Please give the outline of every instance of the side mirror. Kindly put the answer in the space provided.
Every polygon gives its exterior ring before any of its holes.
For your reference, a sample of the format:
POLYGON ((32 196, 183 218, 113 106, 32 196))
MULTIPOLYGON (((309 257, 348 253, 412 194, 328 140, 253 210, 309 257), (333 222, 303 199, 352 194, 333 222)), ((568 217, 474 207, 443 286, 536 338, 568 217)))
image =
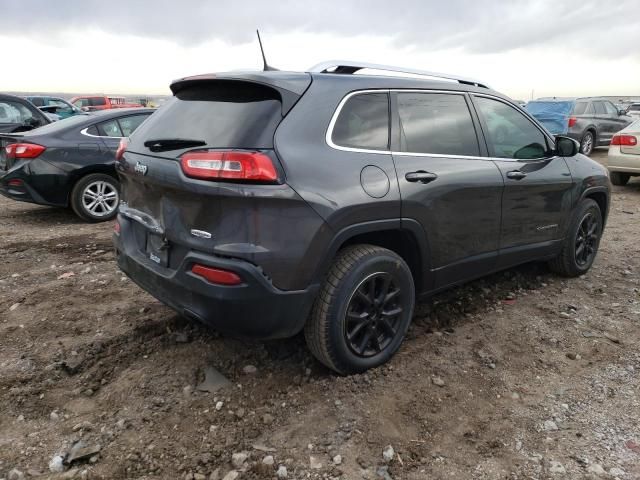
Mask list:
POLYGON ((580 144, 575 140, 569 137, 559 135, 555 137, 556 141, 556 148, 558 155, 565 157, 572 157, 576 155, 579 151, 580 144))
POLYGON ((626 115, 626 111, 625 109, 622 109, 618 110, 619 117, 620 116, 622 116, 626 115))

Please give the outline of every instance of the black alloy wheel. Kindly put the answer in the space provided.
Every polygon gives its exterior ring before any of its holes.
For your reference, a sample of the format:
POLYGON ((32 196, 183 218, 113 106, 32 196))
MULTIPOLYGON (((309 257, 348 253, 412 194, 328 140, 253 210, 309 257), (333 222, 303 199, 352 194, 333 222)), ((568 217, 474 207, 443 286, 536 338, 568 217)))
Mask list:
POLYGON ((397 281, 390 273, 380 272, 370 275, 361 282, 351 297, 347 308, 345 326, 345 337, 350 349, 357 355, 364 357, 370 357, 381 352, 389 346, 397 335, 403 309, 402 304, 402 293, 397 281))

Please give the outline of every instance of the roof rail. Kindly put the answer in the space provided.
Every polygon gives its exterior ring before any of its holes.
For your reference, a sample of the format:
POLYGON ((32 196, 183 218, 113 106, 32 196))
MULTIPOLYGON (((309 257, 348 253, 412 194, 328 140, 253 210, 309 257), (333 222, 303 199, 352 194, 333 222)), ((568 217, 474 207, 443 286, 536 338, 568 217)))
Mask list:
POLYGON ((348 74, 353 74, 362 69, 371 69, 387 71, 397 73, 403 73, 440 78, 459 82, 459 83, 478 87, 489 88, 486 83, 477 80, 450 74, 426 71, 422 70, 369 63, 340 60, 330 60, 318 64, 307 70, 312 73, 325 73, 348 74))

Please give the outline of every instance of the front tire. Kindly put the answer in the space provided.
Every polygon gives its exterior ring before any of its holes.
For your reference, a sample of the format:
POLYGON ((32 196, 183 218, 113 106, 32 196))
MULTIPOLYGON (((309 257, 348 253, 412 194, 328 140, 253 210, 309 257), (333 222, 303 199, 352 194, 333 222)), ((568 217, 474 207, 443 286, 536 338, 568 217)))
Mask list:
POLYGON ((627 184, 630 178, 630 175, 619 172, 610 172, 610 179, 613 185, 619 186, 623 186, 627 184))
POLYGON ((119 182, 113 177, 106 174, 97 173, 87 175, 79 180, 74 187, 71 194, 71 206, 74 212, 83 220, 94 223, 111 220, 116 216, 119 203, 119 182))
POLYGON ((319 361, 340 374, 359 373, 387 362, 400 347, 412 318, 415 301, 415 289, 412 274, 405 261, 393 251, 372 245, 354 245, 341 250, 330 269, 313 307, 311 315, 305 326, 305 336, 308 347, 319 361))
POLYGON ((580 145, 580 152, 585 155, 589 156, 592 153, 595 146, 595 136, 592 131, 588 130, 583 136, 580 145))
POLYGON ((593 199, 584 199, 579 205, 570 226, 568 234, 564 241, 561 252, 556 258, 549 262, 551 270, 566 277, 575 277, 585 274, 591 267, 595 259, 603 229, 603 217, 598 205, 593 199))

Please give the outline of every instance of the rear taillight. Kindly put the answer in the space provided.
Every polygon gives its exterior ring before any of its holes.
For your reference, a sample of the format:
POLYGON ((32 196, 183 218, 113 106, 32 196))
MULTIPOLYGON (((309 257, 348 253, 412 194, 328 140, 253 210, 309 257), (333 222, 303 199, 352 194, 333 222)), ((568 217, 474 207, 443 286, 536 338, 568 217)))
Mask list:
POLYGON ((221 269, 206 266, 198 264, 194 264, 191 269, 192 273, 203 278, 212 283, 222 285, 238 285, 242 283, 241 278, 236 273, 221 269))
POLYGON ((27 143, 13 143, 15 144, 10 144, 5 147, 6 155, 7 159, 32 159, 37 157, 46 150, 46 147, 40 145, 27 143))
POLYGON ((276 181, 278 176, 272 160, 265 154, 258 152, 220 151, 212 151, 208 152, 187 152, 181 158, 182 171, 189 177, 203 179, 226 179, 271 182, 276 181))
POLYGON ((122 158, 127 148, 129 143, 129 138, 125 137, 120 140, 120 141, 119 145, 116 151, 116 161, 120 161, 122 158))
POLYGON ((614 135, 611 141, 611 145, 626 146, 636 146, 638 142, 637 137, 631 135, 621 134, 617 134, 619 135, 614 135))
POLYGON ((575 117, 569 117, 568 122, 568 127, 570 128, 574 126, 577 122, 577 118, 575 117))
POLYGON ((13 179, 8 181, 8 186, 13 187, 22 187, 24 184, 23 180, 19 179, 13 179))

